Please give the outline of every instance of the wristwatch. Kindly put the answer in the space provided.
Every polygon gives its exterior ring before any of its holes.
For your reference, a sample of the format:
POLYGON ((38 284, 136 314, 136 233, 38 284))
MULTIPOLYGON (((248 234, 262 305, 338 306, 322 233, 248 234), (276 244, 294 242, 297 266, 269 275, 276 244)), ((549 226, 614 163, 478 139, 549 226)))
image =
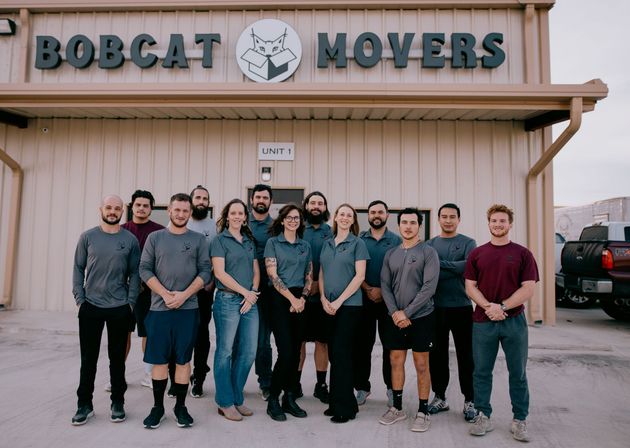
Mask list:
POLYGON ((507 310, 507 308, 505 304, 503 303, 501 303, 500 306, 502 311, 506 312, 507 310))

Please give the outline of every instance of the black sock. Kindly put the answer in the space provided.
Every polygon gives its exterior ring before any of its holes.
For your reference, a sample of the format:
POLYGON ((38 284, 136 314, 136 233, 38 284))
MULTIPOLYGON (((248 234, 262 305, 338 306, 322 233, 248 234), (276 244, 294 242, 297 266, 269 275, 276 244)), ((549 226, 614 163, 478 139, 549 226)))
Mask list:
POLYGON ((164 408, 164 402, 163 404, 165 390, 167 385, 168 380, 166 379, 160 380, 152 379, 153 389, 154 402, 154 406, 157 407, 164 408))
POLYGON ((326 383, 327 370, 324 371, 318 371, 316 372, 317 380, 317 384, 325 385, 326 383))
POLYGON ((419 405, 418 412, 421 412, 425 414, 428 414, 428 399, 419 399, 419 405))
POLYGON ((398 410, 402 410, 402 403, 403 391, 402 389, 400 390, 393 390, 393 403, 394 407, 398 410))
POLYGON ((297 373, 297 379, 298 383, 301 382, 302 370, 298 370, 297 373))
POLYGON ((185 406, 185 401, 188 388, 188 384, 173 383, 173 387, 175 392, 176 400, 176 407, 181 407, 185 406))

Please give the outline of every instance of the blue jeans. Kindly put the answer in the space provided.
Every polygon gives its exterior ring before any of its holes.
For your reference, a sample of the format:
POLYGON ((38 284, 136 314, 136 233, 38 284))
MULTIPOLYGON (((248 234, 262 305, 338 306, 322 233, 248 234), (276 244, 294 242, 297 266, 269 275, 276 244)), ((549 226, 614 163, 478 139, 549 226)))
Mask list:
POLYGON ((493 370, 500 343, 504 352, 509 375, 509 390, 512 406, 513 418, 524 421, 528 415, 529 397, 526 369, 528 350, 528 330, 525 315, 522 313, 514 317, 495 322, 473 323, 473 348, 474 370, 473 379, 475 407, 489 417, 492 412, 490 400, 492 390, 493 370))
POLYGON ((242 295, 217 290, 213 307, 213 315, 215 320, 216 336, 216 348, 214 360, 215 400, 219 407, 228 407, 234 405, 242 405, 244 400, 243 393, 244 386, 256 356, 258 333, 258 310, 255 304, 246 314, 240 314, 242 295), (235 347, 237 338, 238 342, 235 347))

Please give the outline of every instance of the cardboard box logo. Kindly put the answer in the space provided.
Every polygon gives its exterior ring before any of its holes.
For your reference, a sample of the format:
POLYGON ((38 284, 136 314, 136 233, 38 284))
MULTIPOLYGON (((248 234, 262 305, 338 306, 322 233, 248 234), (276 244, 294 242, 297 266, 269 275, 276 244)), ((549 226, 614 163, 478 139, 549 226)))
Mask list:
POLYGON ((264 19, 256 22, 246 28, 239 37, 236 48, 237 62, 242 72, 251 80, 257 82, 281 82, 290 77, 297 69, 301 60, 302 52, 302 46, 299 37, 293 28, 285 22, 274 19, 264 19))

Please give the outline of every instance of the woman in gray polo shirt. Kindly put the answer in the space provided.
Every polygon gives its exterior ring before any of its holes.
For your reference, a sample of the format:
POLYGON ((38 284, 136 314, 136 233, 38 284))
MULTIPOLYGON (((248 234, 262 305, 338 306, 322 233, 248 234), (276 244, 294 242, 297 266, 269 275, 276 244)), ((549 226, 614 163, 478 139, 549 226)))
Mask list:
POLYGON ((243 416, 249 416, 254 413, 244 404, 243 389, 256 355, 259 319, 256 303, 258 295, 258 286, 260 277, 253 236, 247 225, 247 207, 240 199, 233 199, 223 209, 217 224, 219 234, 213 239, 211 249, 212 264, 216 280, 216 292, 213 310, 216 332, 216 348, 214 361, 215 397, 219 414, 230 420, 241 421, 243 416))
POLYGON ((343 423, 355 418, 358 408, 353 388, 353 341, 361 316, 362 296, 360 288, 365 276, 366 262, 370 257, 364 242, 358 237, 359 227, 355 209, 348 204, 341 204, 334 213, 333 231, 334 237, 325 241, 320 257, 320 271, 319 280, 320 298, 325 312, 332 316, 328 348, 331 366, 330 383, 330 406, 324 414, 331 417, 333 423, 343 423))
POLYGON ((278 353, 272 376, 270 396, 268 400, 267 413, 274 421, 286 421, 285 412, 300 418, 306 417, 307 413, 296 404, 295 395, 297 389, 298 373, 303 327, 302 312, 312 284, 312 261, 310 244, 302 239, 304 228, 303 216, 298 206, 294 204, 288 204, 281 208, 277 217, 271 225, 272 238, 267 241, 264 254, 267 273, 274 290, 271 299, 271 325, 278 353), (279 401, 280 391, 284 391, 281 407, 279 401))

